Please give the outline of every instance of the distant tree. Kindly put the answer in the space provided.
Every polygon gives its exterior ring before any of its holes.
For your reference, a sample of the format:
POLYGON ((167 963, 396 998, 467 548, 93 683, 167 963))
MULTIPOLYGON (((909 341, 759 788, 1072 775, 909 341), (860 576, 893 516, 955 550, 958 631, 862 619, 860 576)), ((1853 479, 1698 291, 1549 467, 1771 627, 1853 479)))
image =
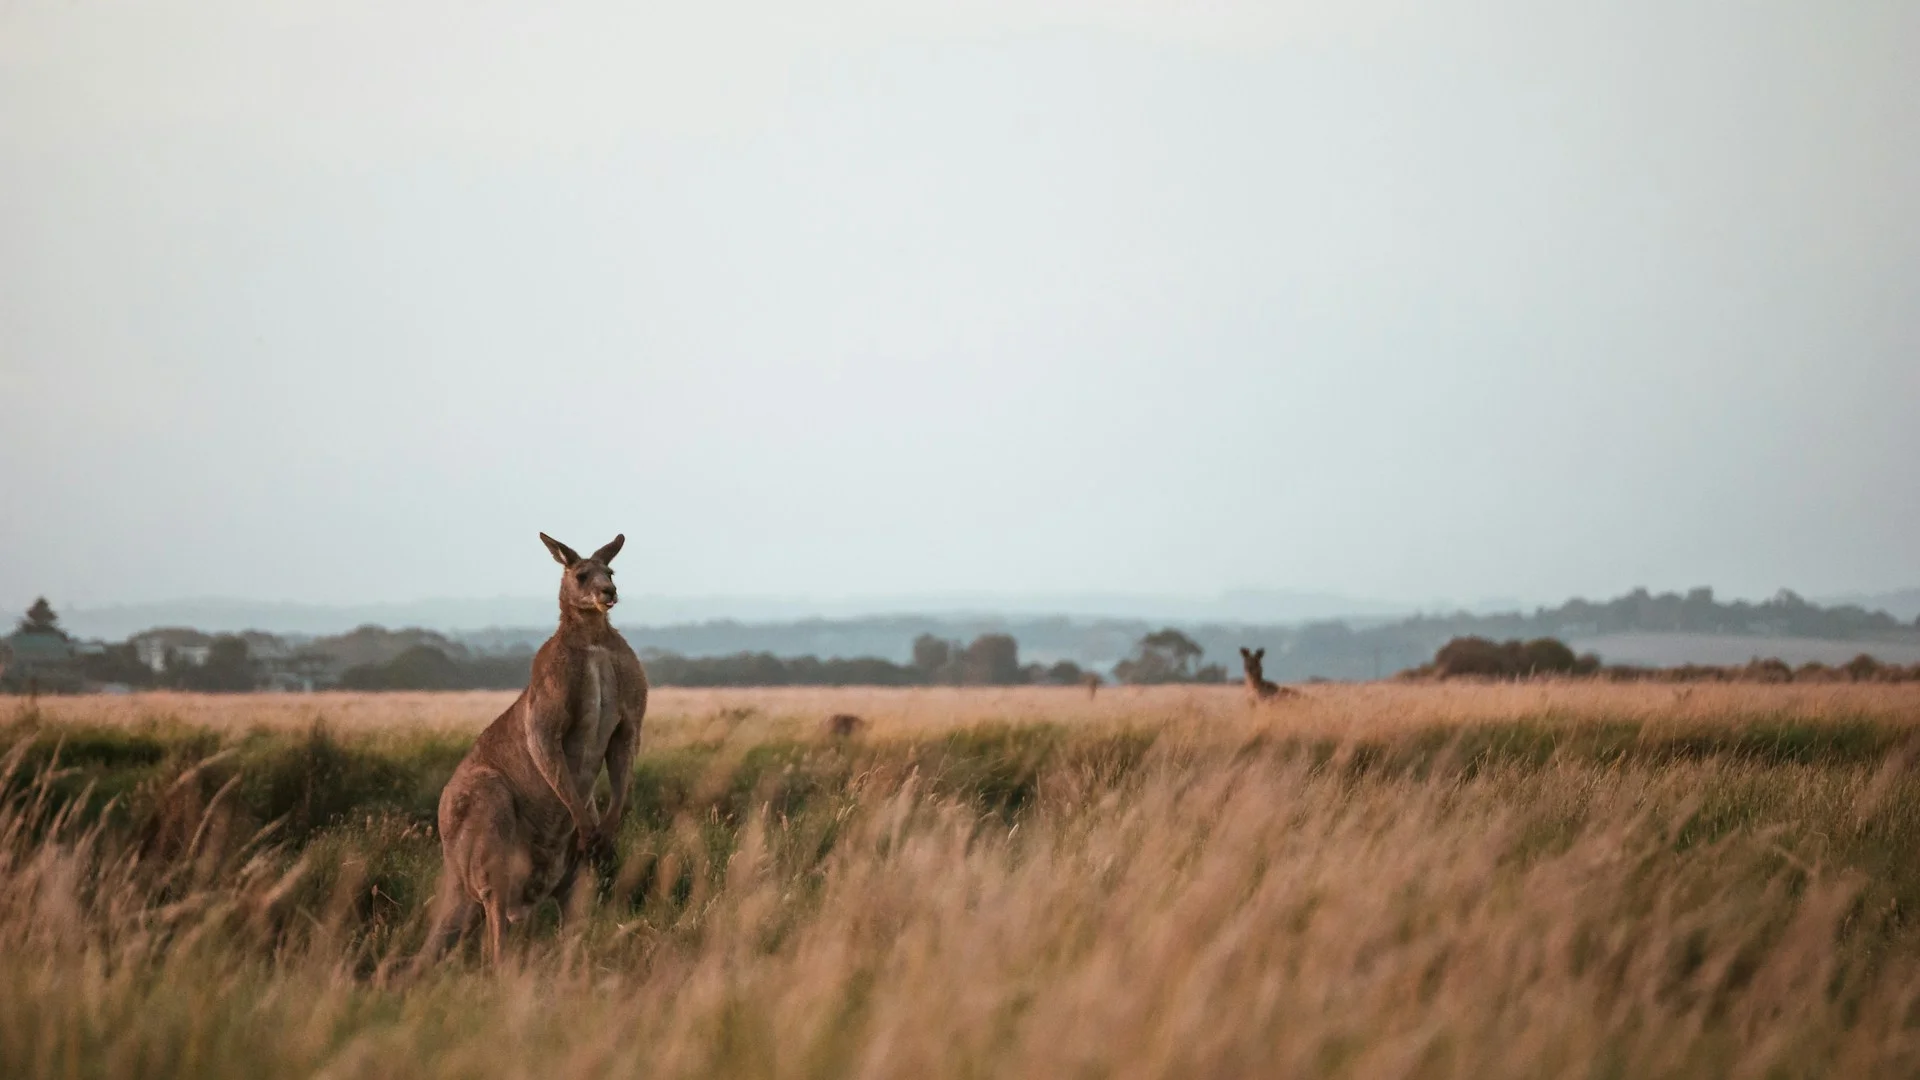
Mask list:
POLYGON ((258 666, 251 657, 247 641, 235 635, 219 635, 210 643, 207 661, 203 665, 182 667, 177 674, 182 689, 211 692, 236 692, 252 690, 258 685, 258 666))
POLYGON ((1574 670, 1577 658, 1571 648, 1555 638, 1539 638, 1525 643, 1519 650, 1519 673, 1565 673, 1574 670))
POLYGON ((1204 672, 1211 682, 1224 679, 1224 672, 1216 665, 1196 671, 1195 664, 1203 654, 1203 649, 1188 636, 1176 629, 1166 628, 1147 635, 1140 640, 1133 656, 1115 665, 1114 674, 1119 681, 1136 684, 1180 683, 1198 681, 1204 672))
POLYGON ((782 659, 769 653, 745 653, 716 657, 689 657, 650 649, 643 655, 651 683, 662 686, 774 686, 797 685, 913 685, 926 682, 924 674, 915 668, 874 657, 822 660, 811 655, 782 659))
POLYGON ((339 677, 342 688, 362 690, 410 690, 509 689, 524 686, 531 666, 531 654, 518 652, 472 658, 451 656, 441 648, 425 643, 410 646, 386 662, 361 664, 348 669, 339 677))
POLYGON ((1014 685, 1025 681, 1019 662, 1017 641, 1011 636, 1004 634, 982 634, 967 646, 962 658, 962 682, 971 685, 1014 685))
POLYGON ((1682 604, 1683 629, 1696 632, 1713 632, 1722 628, 1711 587, 1696 587, 1688 591, 1682 604))
POLYGON ((950 663, 954 649, 951 643, 930 633, 923 633, 914 640, 912 648, 912 666, 922 672, 931 680, 950 663))
POLYGON ((150 667, 140 660, 134 647, 126 643, 110 644, 97 653, 78 657, 78 667, 87 680, 98 683, 113 683, 133 687, 146 687, 155 684, 155 674, 150 667))
POLYGON ((22 633, 53 635, 64 639, 68 636, 58 627, 58 617, 51 605, 44 597, 39 597, 32 605, 18 624, 18 631, 22 633))
POLYGON ((1462 636, 1450 640, 1438 650, 1430 667, 1431 673, 1441 677, 1474 676, 1508 678, 1538 674, 1564 674, 1597 670, 1598 657, 1579 658, 1568 646, 1554 638, 1540 638, 1525 642, 1511 640, 1501 643, 1477 636, 1462 636))
POLYGON ((518 689, 526 686, 530 675, 534 653, 530 650, 517 650, 509 652, 474 657, 461 664, 459 679, 454 688, 469 689, 518 689))
POLYGON ((1041 669, 1037 664, 1032 681, 1049 685, 1066 686, 1081 686, 1085 685, 1088 674, 1081 666, 1071 660, 1062 660, 1041 669))
POLYGON ((1848 662, 1842 669, 1855 681, 1869 681, 1879 678, 1884 670, 1884 666, 1875 658, 1868 654, 1863 653, 1848 662))
POLYGON ((1464 676, 1508 677, 1515 673, 1517 657, 1513 653, 1494 641, 1476 636, 1464 636, 1451 639, 1436 652, 1433 665, 1436 673, 1442 678, 1464 676))

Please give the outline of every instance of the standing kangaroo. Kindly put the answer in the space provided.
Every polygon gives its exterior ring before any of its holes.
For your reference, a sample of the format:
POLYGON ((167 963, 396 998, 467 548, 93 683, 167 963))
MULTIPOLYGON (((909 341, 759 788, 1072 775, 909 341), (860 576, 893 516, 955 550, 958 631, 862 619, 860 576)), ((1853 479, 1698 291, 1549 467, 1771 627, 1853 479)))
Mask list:
POLYGON ((640 660, 607 618, 618 597, 609 565, 624 543, 623 533, 586 559, 542 532, 540 538, 565 570, 559 589, 559 627, 536 653, 528 685, 512 705, 483 732, 443 789, 438 812, 444 866, 428 955, 435 956, 472 926, 478 913, 486 917, 488 959, 499 962, 505 930, 572 877, 587 854, 609 849, 626 805, 649 687, 640 660), (608 769, 611 794, 605 813, 595 817, 592 790, 603 765, 608 769))
POLYGON ((1244 646, 1240 648, 1245 675, 1245 682, 1251 700, 1256 703, 1299 696, 1298 691, 1267 681, 1263 675, 1263 661, 1265 647, 1251 651, 1244 646))

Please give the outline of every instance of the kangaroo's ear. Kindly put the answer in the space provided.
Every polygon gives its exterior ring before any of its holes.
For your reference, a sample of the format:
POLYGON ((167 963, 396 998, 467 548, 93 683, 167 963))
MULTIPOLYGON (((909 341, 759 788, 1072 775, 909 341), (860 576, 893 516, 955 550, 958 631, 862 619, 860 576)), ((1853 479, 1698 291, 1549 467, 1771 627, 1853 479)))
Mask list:
POLYGON ((1266 651, 1265 647, 1260 647, 1254 654, 1254 658, 1257 660, 1263 658, 1266 651))
POLYGON ((1252 655, 1250 651, 1247 647, 1242 646, 1239 649, 1240 654, 1247 659, 1251 659, 1252 655))
POLYGON ((593 557, 604 563, 610 563, 623 547, 624 541, 624 534, 618 534, 614 539, 596 551, 593 557))
POLYGON ((539 536, 557 562, 563 566, 570 566, 580 561, 580 557, 573 549, 542 532, 539 536))

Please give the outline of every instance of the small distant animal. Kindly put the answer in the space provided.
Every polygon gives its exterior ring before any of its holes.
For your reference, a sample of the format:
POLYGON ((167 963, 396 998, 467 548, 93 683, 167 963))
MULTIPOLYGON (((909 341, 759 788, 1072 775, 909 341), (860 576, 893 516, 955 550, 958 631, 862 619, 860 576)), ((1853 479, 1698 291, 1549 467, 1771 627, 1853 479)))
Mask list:
POLYGON ((1084 677, 1084 681, 1088 692, 1088 696, 1090 700, 1095 698, 1102 681, 1101 675, 1089 671, 1084 677))
POLYGON ((836 738, 850 738, 857 734, 867 724, 862 718, 854 714, 841 713, 830 716, 825 726, 828 736, 836 738))
POLYGON ((1251 650, 1243 646, 1239 649, 1243 659, 1244 679, 1251 701, 1260 702, 1300 697, 1299 692, 1291 688, 1278 685, 1265 679, 1263 673, 1263 660, 1265 649, 1251 650))
POLYGON ((566 892, 587 857, 607 855, 626 806, 648 693, 646 674, 635 653, 607 618, 618 597, 610 564, 625 542, 621 534, 586 558, 541 532, 539 537, 562 568, 559 628, 536 652, 527 688, 480 736, 444 788, 437 813, 444 858, 434 926, 424 957, 435 958, 484 916, 488 959, 498 963, 507 927, 522 920, 547 896, 566 892), (596 813, 591 792, 603 766, 609 773, 611 793, 605 812, 596 813))

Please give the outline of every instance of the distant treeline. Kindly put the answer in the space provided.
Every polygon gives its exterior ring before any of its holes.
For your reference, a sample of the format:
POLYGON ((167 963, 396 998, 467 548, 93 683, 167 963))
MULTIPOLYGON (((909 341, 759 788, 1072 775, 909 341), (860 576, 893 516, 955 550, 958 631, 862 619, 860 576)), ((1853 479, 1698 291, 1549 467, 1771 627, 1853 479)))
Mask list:
POLYGON ((1719 602, 1711 588, 1701 587, 1682 593, 1654 594, 1641 587, 1613 600, 1595 602, 1577 598, 1553 608, 1537 608, 1532 615, 1440 616, 1438 620, 1472 624, 1479 636, 1522 637, 1531 633, 1564 636, 1584 636, 1636 632, 1669 632, 1790 636, 1838 640, 1880 637, 1920 628, 1920 623, 1903 623, 1888 613, 1849 605, 1826 607, 1807 601, 1792 590, 1781 590, 1765 602, 1719 602))
MULTIPOLYGON (((60 629, 56 612, 41 600, 0 651, 0 691, 49 693, 166 688, 208 692, 337 689, 360 691, 514 689, 526 686, 535 652, 531 647, 479 653, 436 633, 415 629, 392 631, 370 626, 330 638, 294 643, 267 634, 209 635, 183 628, 153 630, 118 644, 76 642, 60 629)), ((641 650, 651 680, 655 685, 692 687, 869 685, 886 686, 944 685, 963 686, 1076 685, 1102 681, 1102 676, 1071 661, 1023 663, 1013 635, 983 632, 967 644, 926 633, 914 640, 908 664, 878 657, 822 658, 810 655, 783 658, 765 651, 697 658, 655 649, 641 650)), ((1140 638, 1131 656, 1115 666, 1114 677, 1131 683, 1219 682, 1227 675, 1219 665, 1202 664, 1202 647, 1176 629, 1166 628, 1140 638)))
MULTIPOLYGON (((1683 593, 1652 594, 1643 588, 1605 602, 1574 601, 1526 614, 1434 614, 1403 619, 1265 626, 1208 623, 1173 629, 1131 619, 897 617, 625 629, 658 684, 692 686, 807 685, 981 685, 1070 684, 1103 674, 1123 683, 1214 682, 1237 677, 1239 646, 1266 647, 1266 676, 1279 681, 1376 678, 1421 665, 1455 638, 1520 642, 1521 654, 1483 662, 1507 677, 1528 672, 1575 672, 1561 657, 1527 652, 1527 642, 1598 642, 1622 632, 1750 636, 1755 656, 1769 653, 1768 637, 1857 641, 1861 652, 1890 648, 1899 660, 1913 660, 1920 643, 1920 627, 1854 606, 1821 607, 1785 590, 1760 603, 1717 601, 1709 588, 1683 593), (1049 662, 1022 662, 1022 647, 1049 662)), ((257 632, 212 635, 186 627, 154 628, 117 643, 77 640, 63 630, 52 608, 42 599, 0 643, 0 691, 45 693, 162 688, 202 691, 353 689, 509 689, 524 685, 534 650, 551 629, 499 630, 464 635, 366 625, 344 634, 308 639, 257 632)), ((1821 665, 1805 665, 1806 678, 1820 678, 1821 665)), ((1627 677, 1632 668, 1608 668, 1609 677, 1627 677)))
MULTIPOLYGON (((1101 675, 1071 661, 1021 664, 1017 641, 1008 634, 982 634, 966 645, 924 633, 914 641, 911 662, 902 665, 882 658, 825 659, 808 656, 782 659, 765 651, 696 659, 656 650, 643 654, 650 680, 659 685, 698 687, 814 685, 951 686, 1080 685, 1105 681, 1101 675)), ((1202 648, 1177 629, 1165 628, 1140 638, 1130 656, 1115 666, 1112 677, 1127 684, 1216 683, 1226 680, 1228 672, 1218 664, 1202 664, 1202 648)))
MULTIPOLYGON (((913 663, 900 664, 878 657, 830 658, 803 656, 782 658, 766 652, 744 652, 726 656, 691 657, 655 650, 644 651, 643 661, 651 684, 688 687, 870 685, 875 686, 1080 684, 1089 674, 1072 662, 1021 665, 1016 641, 1008 635, 987 634, 964 646, 927 635, 915 643, 913 663)), ((387 662, 350 669, 339 682, 347 690, 513 688, 525 685, 532 661, 531 651, 476 658, 457 659, 429 646, 418 646, 387 662)))
MULTIPOLYGON (((1920 639, 1920 622, 1904 623, 1885 612, 1848 605, 1826 607, 1809 602, 1787 589, 1760 603, 1716 601, 1713 590, 1702 587, 1679 593, 1656 594, 1640 588, 1608 601, 1571 600, 1555 607, 1503 614, 1430 614, 1362 627, 1339 622, 1316 623, 1269 635, 1273 643, 1267 662, 1268 675, 1285 680, 1318 675, 1336 679, 1371 679, 1419 664, 1452 639, 1463 637, 1527 641, 1549 638, 1565 641, 1634 633, 1672 633, 1746 636, 1755 638, 1754 653, 1766 653, 1764 639, 1784 637, 1850 641, 1893 641, 1910 647, 1920 639)), ((1214 650, 1233 629, 1204 626, 1190 630, 1196 640, 1214 650)))
POLYGON ((1885 664, 1869 654, 1861 653, 1843 666, 1809 662, 1796 668, 1777 658, 1756 658, 1744 665, 1685 665, 1667 668, 1651 668, 1632 665, 1606 665, 1594 654, 1576 655, 1568 645, 1554 638, 1498 642, 1472 635, 1454 639, 1440 648, 1431 662, 1401 673, 1401 678, 1424 679, 1476 678, 1510 679, 1540 676, 1580 676, 1619 681, 1702 682, 1897 682, 1920 681, 1920 665, 1885 664))
MULTIPOLYGON (((1618 634, 1663 633, 1833 640, 1898 644, 1909 655, 1920 645, 1920 624, 1856 606, 1820 606, 1786 590, 1762 602, 1718 601, 1710 588, 1657 594, 1641 588, 1603 601, 1573 600, 1561 605, 1506 613, 1435 612, 1394 619, 1329 620, 1300 624, 1197 622, 1179 624, 1180 633, 1235 673, 1238 646, 1267 646, 1267 675, 1280 680, 1379 678, 1425 662, 1448 640, 1463 636, 1528 640, 1546 637, 1582 642, 1618 634)), ((1163 624, 1136 619, 1017 616, 928 616, 861 617, 756 623, 726 621, 624 629, 637 649, 696 657, 750 654, 834 657, 877 656, 908 666, 914 639, 924 635, 968 641, 987 633, 1016 637, 1023 652, 1072 660, 1087 669, 1110 671, 1134 658, 1138 642, 1163 624)), ((535 627, 457 635, 467 646, 492 650, 533 647, 550 631, 535 627)), ((1753 651, 1764 654, 1769 646, 1757 642, 1753 651)))
POLYGON ((421 644, 410 647, 389 661, 353 666, 342 673, 337 684, 340 689, 369 691, 391 690, 519 689, 527 685, 533 658, 532 652, 485 655, 452 655, 432 645, 421 644))

